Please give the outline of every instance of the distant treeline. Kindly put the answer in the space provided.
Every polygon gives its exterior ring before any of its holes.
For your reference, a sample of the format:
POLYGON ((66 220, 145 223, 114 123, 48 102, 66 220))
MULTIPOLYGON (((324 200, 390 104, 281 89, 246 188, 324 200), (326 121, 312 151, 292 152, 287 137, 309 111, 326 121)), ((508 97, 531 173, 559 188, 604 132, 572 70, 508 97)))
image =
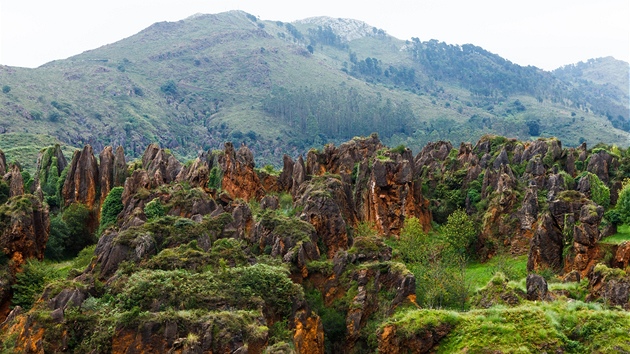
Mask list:
POLYGON ((397 133, 411 134, 409 123, 415 121, 415 117, 408 101, 398 102, 383 98, 379 95, 367 96, 359 94, 356 89, 314 88, 304 87, 294 90, 288 90, 282 87, 275 87, 269 97, 263 101, 264 111, 280 119, 280 121, 303 132, 305 136, 315 136, 322 135, 330 139, 342 138, 346 139, 359 135, 368 135, 375 131, 385 138, 397 133))
POLYGON ((630 131, 630 123, 628 115, 627 102, 622 91, 610 85, 600 85, 588 82, 582 82, 577 85, 572 85, 566 81, 561 80, 560 76, 568 78, 570 73, 562 72, 557 75, 532 66, 524 67, 513 63, 480 47, 469 44, 463 45, 451 45, 435 40, 421 42, 418 38, 412 38, 408 48, 414 60, 421 65, 424 73, 436 80, 454 82, 478 96, 492 98, 517 94, 524 94, 536 97, 539 101, 548 100, 583 110, 588 110, 607 116, 615 127, 630 131))

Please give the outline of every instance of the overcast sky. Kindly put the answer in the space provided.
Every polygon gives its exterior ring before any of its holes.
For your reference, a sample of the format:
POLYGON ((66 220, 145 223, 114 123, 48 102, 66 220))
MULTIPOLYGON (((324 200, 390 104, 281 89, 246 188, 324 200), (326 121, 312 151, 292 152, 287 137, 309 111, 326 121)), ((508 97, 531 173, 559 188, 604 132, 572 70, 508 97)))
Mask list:
POLYGON ((630 1, 626 0, 412 0, 365 1, 319 0, 315 1, 255 0, 0 0, 0 64, 27 67, 36 67, 52 60, 65 58, 128 37, 158 21, 176 21, 197 13, 216 13, 235 9, 244 10, 265 20, 279 20, 287 22, 314 16, 326 16, 358 19, 379 28, 400 39, 419 38, 423 40, 436 39, 452 44, 472 43, 521 65, 533 65, 549 71, 563 65, 598 57, 610 56, 630 62, 630 1))

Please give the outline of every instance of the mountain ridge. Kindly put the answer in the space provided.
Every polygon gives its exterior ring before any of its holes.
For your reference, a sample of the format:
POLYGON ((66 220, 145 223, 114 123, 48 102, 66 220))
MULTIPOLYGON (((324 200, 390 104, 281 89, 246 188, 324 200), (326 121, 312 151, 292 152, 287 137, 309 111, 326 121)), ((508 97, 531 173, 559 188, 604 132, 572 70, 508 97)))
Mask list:
POLYGON ((32 69, 0 67, 0 83, 10 91, 0 95, 0 132, 51 134, 66 144, 77 146, 88 143, 99 149, 108 144, 124 146, 130 156, 139 156, 144 145, 155 141, 184 157, 191 158, 211 147, 219 147, 226 138, 246 143, 255 151, 260 163, 280 164, 275 150, 290 151, 294 157, 328 141, 341 142, 354 136, 378 132, 389 145, 404 144, 417 151, 427 142, 436 140, 473 141, 485 133, 492 132, 525 139, 540 136, 558 136, 569 145, 575 146, 583 141, 628 145, 627 95, 601 84, 558 79, 553 73, 530 67, 522 67, 473 45, 455 46, 438 41, 400 40, 361 21, 320 17, 288 23, 261 20, 242 11, 231 11, 226 13, 197 15, 175 22, 159 22, 125 39, 32 69), (340 21, 361 27, 365 36, 349 40, 342 30, 331 27, 340 21), (406 128, 386 130, 396 121, 405 122, 406 128), (353 122, 350 127, 342 125, 344 121, 353 122))

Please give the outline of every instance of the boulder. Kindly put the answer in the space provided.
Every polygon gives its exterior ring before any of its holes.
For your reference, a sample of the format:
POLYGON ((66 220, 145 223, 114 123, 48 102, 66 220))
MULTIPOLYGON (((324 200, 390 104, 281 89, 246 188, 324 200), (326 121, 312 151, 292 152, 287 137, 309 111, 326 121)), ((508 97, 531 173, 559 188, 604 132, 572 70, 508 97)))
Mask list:
POLYGON ((551 299, 548 289, 547 283, 545 279, 541 276, 533 273, 529 273, 526 279, 527 299, 531 301, 547 301, 551 299))

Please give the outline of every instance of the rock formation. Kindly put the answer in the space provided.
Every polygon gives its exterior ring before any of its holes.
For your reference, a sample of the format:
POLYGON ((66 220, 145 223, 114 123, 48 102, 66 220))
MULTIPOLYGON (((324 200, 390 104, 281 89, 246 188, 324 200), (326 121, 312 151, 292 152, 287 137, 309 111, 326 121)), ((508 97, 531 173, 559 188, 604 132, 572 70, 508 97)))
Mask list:
POLYGON ((1 149, 0 152, 0 176, 4 176, 7 170, 6 159, 4 152, 1 149))
POLYGON ((223 177, 221 187, 224 190, 234 199, 240 198, 248 201, 251 199, 260 199, 264 194, 264 192, 258 176, 255 170, 255 165, 252 152, 244 144, 236 151, 231 143, 226 143, 224 154, 219 156, 219 162, 223 171, 223 177))

